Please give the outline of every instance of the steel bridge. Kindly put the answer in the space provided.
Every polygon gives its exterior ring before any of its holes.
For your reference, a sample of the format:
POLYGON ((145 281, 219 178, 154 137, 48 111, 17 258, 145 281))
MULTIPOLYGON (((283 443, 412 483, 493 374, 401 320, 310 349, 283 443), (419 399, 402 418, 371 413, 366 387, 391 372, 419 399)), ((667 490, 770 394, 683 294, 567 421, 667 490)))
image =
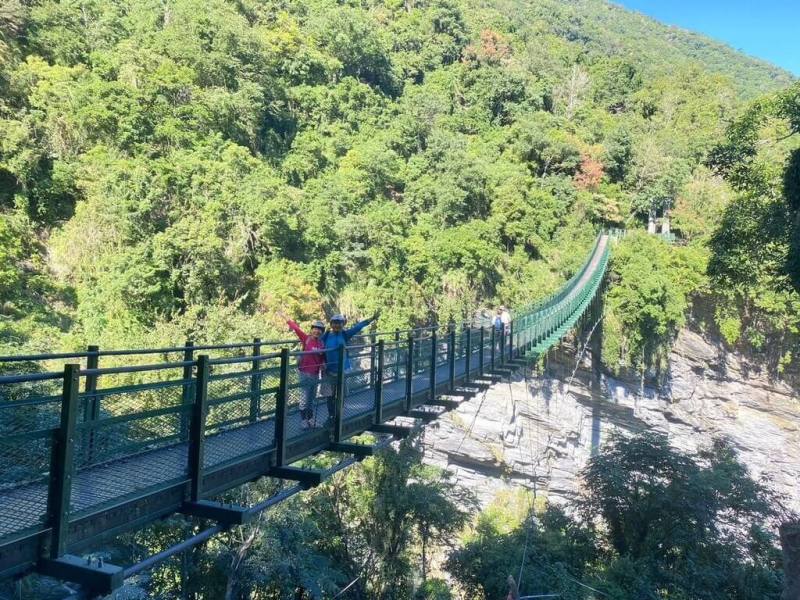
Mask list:
POLYGON ((355 369, 344 371, 342 351, 336 381, 334 414, 329 416, 324 402, 315 407, 319 421, 331 417, 332 427, 301 429, 298 405, 301 396, 295 363, 301 352, 291 351, 291 342, 261 342, 135 350, 103 351, 93 345, 86 352, 0 357, 2 372, 15 374, 0 376, 0 579, 34 571, 80 584, 94 594, 109 593, 127 578, 169 555, 157 556, 128 568, 82 560, 78 555, 93 550, 104 540, 178 512, 217 522, 194 542, 234 525, 245 523, 262 510, 303 489, 317 485, 333 472, 374 452, 376 448, 406 434, 409 428, 389 422, 400 416, 428 419, 437 416, 426 407, 453 408, 462 387, 522 358, 539 357, 566 335, 598 300, 609 257, 609 235, 599 235, 584 265, 559 292, 536 304, 518 309, 507 333, 488 326, 432 327, 363 336, 347 348, 355 369), (253 507, 229 506, 209 500, 216 495, 265 475, 298 482, 295 486, 253 507), (292 464, 325 450, 350 457, 329 470, 302 469, 292 464), (375 433, 377 444, 354 443, 350 438, 366 432, 375 433))

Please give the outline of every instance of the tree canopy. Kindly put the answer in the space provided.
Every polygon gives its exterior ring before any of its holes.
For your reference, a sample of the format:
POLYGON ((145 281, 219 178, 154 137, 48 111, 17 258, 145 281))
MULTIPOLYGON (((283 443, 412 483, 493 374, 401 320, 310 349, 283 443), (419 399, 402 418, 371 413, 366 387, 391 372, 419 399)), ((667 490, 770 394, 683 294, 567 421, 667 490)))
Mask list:
MULTIPOLYGON (((0 15, 0 343, 7 349, 58 350, 94 343, 108 347, 173 344, 180 336, 202 341, 283 334, 270 311, 282 306, 302 321, 332 310, 363 314, 383 307, 382 328, 462 318, 484 303, 526 304, 556 289, 580 264, 599 227, 644 224, 652 215, 669 217, 685 240, 707 240, 731 194, 728 185, 706 167, 712 148, 723 148, 725 124, 740 112, 743 100, 790 83, 789 75, 692 34, 672 31, 601 1, 475 4, 463 0, 385 1, 344 5, 326 0, 259 1, 137 0, 6 2, 0 15)), ((659 346, 674 326, 639 327, 636 314, 623 314, 618 320, 649 339, 616 346, 610 362, 642 363, 640 345, 659 346)), ((791 92, 777 100, 759 101, 757 113, 793 118, 791 92)), ((741 125, 730 143, 743 157, 753 138, 741 125)), ((737 187, 735 156, 721 149, 711 155, 728 157, 726 174, 737 187)), ((781 295, 774 299, 783 315, 792 304, 781 295)), ((719 314, 726 331, 733 329, 724 309, 719 314)), ((724 256, 710 263, 723 274, 724 256)))

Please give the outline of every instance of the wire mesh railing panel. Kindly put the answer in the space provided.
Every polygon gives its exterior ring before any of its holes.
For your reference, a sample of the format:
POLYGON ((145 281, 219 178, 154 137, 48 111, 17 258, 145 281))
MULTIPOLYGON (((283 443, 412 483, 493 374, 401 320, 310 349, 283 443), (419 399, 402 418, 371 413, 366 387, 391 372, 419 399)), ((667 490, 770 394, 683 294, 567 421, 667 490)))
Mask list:
MULTIPOLYGON (((173 368, 164 368, 142 374, 115 374, 111 376, 102 375, 98 377, 96 390, 80 393, 80 405, 77 422, 124 416, 177 405, 182 403, 186 390, 185 386, 191 385, 191 381, 183 378, 181 370, 173 368)), ((82 382, 87 378, 83 375, 82 382)))
POLYGON ((456 334, 455 339, 455 343, 456 353, 455 355, 456 359, 461 359, 466 356, 467 346, 467 327, 462 327, 456 334))
POLYGON ((426 338, 424 339, 416 340, 414 346, 413 368, 415 376, 426 372, 430 369, 431 359, 432 338, 426 338))
POLYGON ((352 370, 345 373, 345 391, 343 407, 343 415, 345 419, 350 418, 368 413, 374 410, 374 387, 371 383, 371 374, 369 370, 352 370))
POLYGON ((273 447, 275 440, 275 410, 280 381, 280 361, 273 354, 251 360, 214 364, 208 383, 207 394, 208 408, 205 426, 205 437, 204 468, 215 467, 273 447))
MULTIPOLYGON (((63 380, 59 378, 51 381, 24 381, 0 384, 0 436, 57 427, 60 421, 61 395, 63 380)), ((4 466, 0 462, 0 469, 4 466)))
POLYGON ((261 373, 258 380, 258 396, 256 404, 257 420, 261 421, 265 419, 273 419, 276 407, 278 390, 280 381, 280 363, 279 359, 271 359, 262 364, 261 373))
POLYGON ((9 381, 0 385, 0 539, 10 534, 32 528, 41 527, 45 520, 47 509, 47 482, 51 467, 53 433, 60 424, 62 378, 40 381, 36 381, 37 374, 32 374, 30 380, 23 375, 16 381, 9 381))
POLYGON ((358 387, 353 388, 355 392, 360 384, 362 386, 372 384, 374 375, 373 371, 377 365, 376 347, 366 347, 352 348, 347 350, 350 363, 349 371, 367 371, 367 378, 363 381, 358 381, 354 380, 354 384, 358 387))
POLYGON ((88 421, 77 425, 74 452, 74 466, 79 470, 121 459, 171 446, 181 441, 182 428, 188 423, 189 406, 176 405, 175 407, 116 418, 107 418, 94 421, 88 421))
POLYGON ((451 344, 449 336, 444 336, 437 338, 436 351, 436 365, 440 366, 448 364, 450 356, 450 344, 451 344))
POLYGON ((406 360, 406 348, 397 344, 391 344, 384 347, 383 382, 388 383, 400 380, 405 376, 406 360))
MULTIPOLYGON (((164 380, 177 374, 173 367, 149 372, 148 382, 112 388, 101 388, 94 392, 81 394, 80 400, 81 412, 78 416, 74 438, 72 490, 70 512, 74 515, 107 503, 113 503, 172 482, 185 480, 187 473, 187 446, 185 442, 191 408, 186 395, 186 379, 164 380)), ((105 378, 101 375, 97 384, 102 384, 105 378)))
POLYGON ((0 540, 8 535, 44 525, 47 517, 47 507, 48 491, 47 482, 51 465, 52 434, 44 434, 33 438, 0 438, 0 462, 4 467, 0 475, 0 540))
POLYGON ((251 417, 255 420, 255 413, 250 411, 259 393, 253 387, 255 374, 249 371, 234 373, 229 373, 222 375, 211 375, 208 382, 208 410, 206 420, 206 435, 212 435, 233 428, 241 427, 251 421, 251 417))
POLYGON ((308 428, 316 424, 316 410, 320 383, 319 379, 302 373, 297 369, 290 369, 287 375, 287 394, 286 435, 287 439, 292 439, 307 433, 308 428))

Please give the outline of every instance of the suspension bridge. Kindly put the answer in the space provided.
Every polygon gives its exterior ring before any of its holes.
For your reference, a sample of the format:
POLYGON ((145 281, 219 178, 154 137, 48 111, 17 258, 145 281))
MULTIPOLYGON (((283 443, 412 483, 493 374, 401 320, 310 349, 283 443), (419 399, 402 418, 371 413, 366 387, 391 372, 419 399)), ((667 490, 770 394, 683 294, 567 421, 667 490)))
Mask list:
POLYGON ((507 331, 470 323, 373 334, 353 339, 348 351, 354 368, 346 371, 341 351, 336 381, 334 414, 328 415, 325 401, 315 407, 318 421, 330 417, 331 427, 301 428, 299 405, 302 391, 295 366, 299 355, 290 342, 254 342, 130 350, 102 350, 93 345, 84 352, 0 357, 0 436, 0 579, 35 572, 77 583, 94 595, 105 594, 119 587, 125 579, 232 526, 246 523, 260 512, 298 492, 321 483, 328 476, 408 433, 409 428, 395 421, 399 416, 429 420, 456 406, 470 384, 517 362, 544 355, 597 306, 609 257, 610 235, 600 235, 584 264, 556 294, 517 311, 507 331), (108 539, 177 512, 215 523, 199 534, 135 565, 123 567, 81 558, 108 539), (234 506, 216 501, 220 494, 266 475, 296 483, 255 506, 234 506), (296 466, 303 459, 324 451, 342 454, 343 460, 327 470, 296 466), (358 435, 371 432, 375 443, 358 443, 358 435))

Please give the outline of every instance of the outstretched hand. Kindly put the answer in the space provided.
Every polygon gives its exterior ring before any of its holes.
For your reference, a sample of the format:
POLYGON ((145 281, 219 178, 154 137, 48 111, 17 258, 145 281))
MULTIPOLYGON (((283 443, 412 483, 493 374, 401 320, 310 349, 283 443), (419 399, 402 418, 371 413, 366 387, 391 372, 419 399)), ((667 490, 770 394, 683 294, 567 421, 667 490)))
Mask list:
POLYGON ((285 321, 289 320, 285 312, 284 311, 279 309, 275 311, 275 314, 281 319, 285 321))
POLYGON ((371 318, 370 321, 374 321, 373 322, 379 319, 381 313, 379 312, 381 311, 376 311, 371 318))

